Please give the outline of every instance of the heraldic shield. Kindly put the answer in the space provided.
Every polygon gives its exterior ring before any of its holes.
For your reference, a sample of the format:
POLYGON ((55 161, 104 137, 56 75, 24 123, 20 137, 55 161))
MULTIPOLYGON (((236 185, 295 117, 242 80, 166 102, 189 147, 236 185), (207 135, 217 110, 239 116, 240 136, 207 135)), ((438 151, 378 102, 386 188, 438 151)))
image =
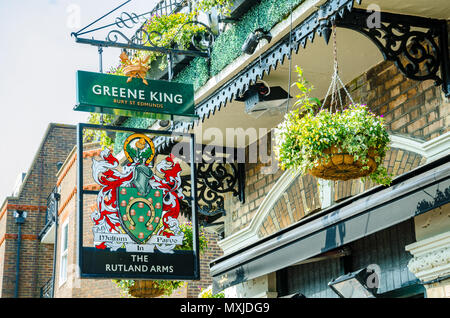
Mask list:
POLYGON ((119 212, 120 220, 122 227, 135 242, 139 244, 145 244, 151 237, 157 228, 160 222, 163 209, 163 199, 161 190, 152 189, 145 195, 139 192, 138 188, 128 187, 120 187, 118 190, 119 212))

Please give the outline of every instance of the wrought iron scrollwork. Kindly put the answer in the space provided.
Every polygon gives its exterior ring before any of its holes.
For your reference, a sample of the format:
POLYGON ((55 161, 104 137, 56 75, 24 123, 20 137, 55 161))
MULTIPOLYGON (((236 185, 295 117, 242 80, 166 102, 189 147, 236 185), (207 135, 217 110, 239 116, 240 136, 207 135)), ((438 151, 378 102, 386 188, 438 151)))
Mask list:
MULTIPOLYGON (((440 85, 448 80, 448 70, 446 66, 448 58, 448 49, 441 43, 442 30, 440 21, 429 19, 385 13, 380 13, 381 21, 379 27, 368 27, 367 20, 370 14, 365 11, 355 9, 336 21, 337 26, 351 29, 361 33, 368 37, 380 50, 386 60, 393 61, 402 73, 407 77, 414 80, 426 80, 430 79, 435 81, 435 85, 440 85), (441 68, 441 76, 438 75, 441 68)), ((444 85, 444 91, 448 90, 446 85, 444 85)))
POLYGON ((202 163, 198 165, 197 175, 198 181, 197 189, 198 191, 198 200, 203 204, 199 205, 199 213, 210 216, 225 212, 224 202, 224 198, 221 194, 229 192, 233 193, 233 195, 237 195, 238 193, 236 189, 237 179, 237 168, 232 164, 227 165, 223 164, 206 164, 202 163))
POLYGON ((209 164, 201 163, 198 166, 197 174, 198 172, 198 177, 202 179, 204 184, 209 188, 216 192, 220 193, 224 193, 231 192, 236 196, 238 195, 238 191, 235 188, 237 181, 237 167, 233 164, 227 164, 219 163, 209 164))
POLYGON ((43 228, 39 234, 38 236, 40 240, 47 232, 54 223, 56 220, 58 216, 57 211, 58 213, 58 203, 60 199, 60 195, 57 191, 57 188, 55 187, 47 198, 47 207, 45 217, 45 223, 43 228))
POLYGON ((107 34, 106 41, 110 42, 111 43, 118 43, 119 41, 119 36, 123 39, 128 43, 132 43, 133 41, 120 31, 116 30, 112 30, 107 34))
POLYGON ((141 21, 140 16, 139 16, 135 13, 122 12, 120 16, 115 18, 115 25, 120 28, 124 28, 125 27, 129 29, 133 28, 136 24, 140 23, 144 23, 141 21))
MULTIPOLYGON (((189 50, 189 53, 196 51, 204 52, 209 50, 213 44, 215 35, 209 27, 203 23, 198 21, 188 21, 180 26, 170 41, 169 40, 165 46, 160 43, 164 35, 156 31, 150 31, 145 30, 145 24, 136 31, 132 38, 128 38, 124 33, 118 30, 112 30, 106 35, 106 40, 110 45, 118 43, 121 37, 127 43, 136 45, 147 46, 151 48, 160 49, 165 53, 171 51, 173 51, 180 54, 183 48, 176 48, 177 38, 184 28, 189 25, 197 25, 205 29, 204 31, 194 34, 191 39, 191 42, 193 50, 189 50)), ((118 27, 122 28, 125 26, 130 29, 132 27, 122 20, 116 23, 118 27)), ((129 16, 131 15, 127 14, 125 15, 129 16)), ((138 16, 134 14, 137 18, 138 16)))
MULTIPOLYGON (((232 193, 233 196, 238 196, 242 202, 243 200, 243 181, 241 180, 243 176, 239 168, 239 164, 227 163, 199 163, 197 170, 197 183, 198 209, 199 213, 205 216, 215 216, 219 214, 225 214, 225 200, 223 194, 228 193, 232 193)), ((184 179, 186 186, 184 190, 186 193, 190 192, 190 182, 188 178, 184 179)))
POLYGON ((97 28, 86 31, 85 30, 129 2, 127 1, 87 26, 78 31, 72 33, 78 43, 88 44, 100 47, 117 47, 127 51, 137 51, 135 50, 159 52, 163 54, 167 54, 171 60, 173 54, 190 56, 209 57, 210 53, 210 49, 215 39, 215 35, 211 29, 205 24, 199 21, 188 21, 181 25, 170 40, 163 45, 161 41, 163 37, 161 33, 154 31, 148 31, 146 28, 147 24, 146 19, 155 15, 160 15, 164 11, 168 14, 179 11, 186 3, 183 1, 176 0, 171 2, 164 1, 160 1, 152 11, 141 14, 123 12, 116 18, 114 22, 97 28), (195 25, 200 27, 199 31, 194 34, 191 39, 191 44, 189 48, 183 48, 177 47, 178 42, 177 39, 185 27, 195 25), (107 33, 105 40, 101 40, 82 38, 79 36, 107 28, 115 28, 107 33), (130 29, 140 25, 132 36, 127 36, 123 30, 130 29))
POLYGON ((195 25, 204 28, 205 31, 194 34, 191 39, 191 43, 193 48, 199 51, 208 51, 212 46, 214 42, 215 35, 209 26, 199 21, 188 21, 180 26, 172 39, 171 43, 175 43, 175 40, 179 34, 186 26, 195 25))

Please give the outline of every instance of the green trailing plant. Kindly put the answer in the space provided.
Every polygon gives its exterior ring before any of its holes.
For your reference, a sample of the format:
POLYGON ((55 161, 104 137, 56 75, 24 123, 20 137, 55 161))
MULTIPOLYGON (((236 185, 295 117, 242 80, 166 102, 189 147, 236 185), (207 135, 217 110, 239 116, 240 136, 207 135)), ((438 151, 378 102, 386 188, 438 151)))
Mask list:
MULTIPOLYGON (((191 222, 187 222, 189 223, 180 224, 180 228, 184 233, 184 237, 182 245, 176 247, 175 250, 193 250, 193 237, 192 226, 191 222)), ((156 286, 164 291, 164 295, 169 296, 173 293, 173 291, 181 287, 185 286, 186 282, 182 281, 160 280, 154 280, 156 286)), ((121 294, 129 297, 129 291, 131 287, 135 285, 135 280, 127 280, 115 279, 111 281, 113 281, 117 287, 121 290, 121 294)), ((208 241, 205 233, 202 227, 199 232, 199 247, 200 253, 203 253, 207 248, 208 241)))
MULTIPOLYGON (((84 133, 84 142, 100 142, 102 148, 110 148, 114 146, 114 140, 109 136, 108 136, 106 131, 86 129, 84 133)), ((101 114, 97 113, 91 113, 88 119, 88 123, 93 124, 100 124, 100 120, 101 114)), ((106 124, 111 124, 115 120, 116 116, 114 115, 103 114, 103 122, 106 124)))
POLYGON ((214 294, 212 292, 212 286, 207 287, 209 288, 202 289, 199 295, 199 298, 225 298, 225 294, 222 292, 221 292, 214 294))
POLYGON ((218 13, 222 15, 228 15, 230 12, 230 10, 233 5, 234 0, 197 0, 194 4, 194 10, 198 12, 198 11, 207 12, 207 13, 211 12, 213 8, 216 8, 218 13))
POLYGON ((342 152, 353 156, 355 161, 361 162, 363 170, 370 169, 367 165, 370 151, 375 151, 377 155, 374 159, 378 167, 367 177, 378 184, 387 185, 391 183, 391 176, 387 174, 386 168, 381 164, 389 147, 390 139, 386 130, 383 126, 384 120, 382 116, 377 116, 368 109, 366 105, 350 104, 347 108, 340 111, 332 112, 326 109, 321 109, 321 102, 316 98, 310 98, 312 87, 303 77, 301 69, 297 67, 299 80, 295 83, 300 92, 297 96, 296 108, 286 114, 283 122, 276 129, 276 151, 281 169, 299 170, 302 175, 307 173, 320 164, 329 160, 331 155, 329 150, 333 147, 340 148, 342 152))

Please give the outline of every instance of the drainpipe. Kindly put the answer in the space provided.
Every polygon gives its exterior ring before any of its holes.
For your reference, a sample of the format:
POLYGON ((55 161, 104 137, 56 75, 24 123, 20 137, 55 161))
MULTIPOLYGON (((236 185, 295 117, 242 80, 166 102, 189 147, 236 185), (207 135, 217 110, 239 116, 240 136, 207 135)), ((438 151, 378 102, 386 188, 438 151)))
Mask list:
POLYGON ((54 241, 55 239, 54 248, 53 262, 52 279, 52 288, 51 297, 54 298, 55 283, 56 261, 57 256, 58 238, 58 201, 60 200, 60 196, 57 192, 53 192, 54 208, 53 216, 55 224, 55 236, 54 241))
POLYGON ((16 210, 13 215, 15 219, 15 221, 18 226, 17 248, 16 257, 16 278, 15 285, 14 298, 18 298, 19 283, 20 273, 20 259, 21 241, 22 237, 21 232, 21 226, 25 221, 27 214, 28 213, 24 211, 16 210))

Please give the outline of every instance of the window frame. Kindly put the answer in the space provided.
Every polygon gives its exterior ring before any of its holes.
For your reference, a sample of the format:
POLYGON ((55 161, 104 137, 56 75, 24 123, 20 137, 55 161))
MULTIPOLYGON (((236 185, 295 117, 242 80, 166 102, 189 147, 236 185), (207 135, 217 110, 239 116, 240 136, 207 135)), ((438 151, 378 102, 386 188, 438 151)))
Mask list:
POLYGON ((69 223, 67 219, 62 225, 61 228, 61 243, 60 247, 59 266, 59 286, 61 286, 67 281, 68 253, 68 245, 69 223))

